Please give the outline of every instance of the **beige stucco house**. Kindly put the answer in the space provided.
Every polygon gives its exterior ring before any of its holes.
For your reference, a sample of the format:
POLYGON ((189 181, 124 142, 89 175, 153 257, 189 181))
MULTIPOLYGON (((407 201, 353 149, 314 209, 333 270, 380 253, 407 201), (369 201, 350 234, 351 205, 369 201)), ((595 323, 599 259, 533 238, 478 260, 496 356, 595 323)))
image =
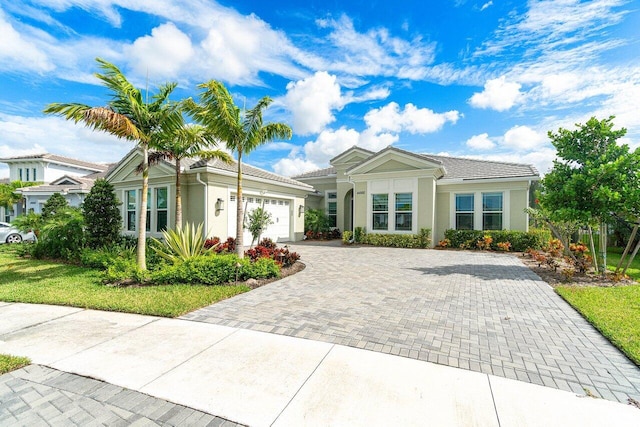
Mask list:
POLYGON ((330 160, 331 167, 299 175, 293 178, 313 186, 317 192, 307 199, 306 207, 325 210, 334 226, 342 230, 351 230, 355 227, 363 227, 368 233, 398 233, 417 234, 422 227, 432 229, 433 242, 443 239, 446 229, 509 230, 528 230, 528 217, 524 210, 528 205, 530 184, 540 178, 535 168, 529 165, 413 153, 390 146, 376 153, 355 146, 330 160))
MULTIPOLYGON (((236 235, 236 210, 238 202, 236 192, 237 163, 227 164, 218 160, 183 159, 182 163, 181 187, 184 223, 203 224, 208 237, 216 236, 222 239, 236 235)), ((246 212, 261 206, 270 213, 273 223, 262 234, 278 242, 301 240, 304 234, 304 214, 305 198, 314 191, 310 185, 247 165, 243 164, 243 202, 246 212)), ((147 219, 147 231, 150 236, 159 237, 162 229, 173 228, 175 220, 175 168, 172 163, 164 161, 150 168, 147 219)), ((117 197, 122 201, 123 234, 136 235, 142 179, 135 171, 142 159, 141 151, 131 150, 105 177, 115 188, 117 197)), ((245 231, 244 240, 248 245, 251 241, 250 232, 245 231)))

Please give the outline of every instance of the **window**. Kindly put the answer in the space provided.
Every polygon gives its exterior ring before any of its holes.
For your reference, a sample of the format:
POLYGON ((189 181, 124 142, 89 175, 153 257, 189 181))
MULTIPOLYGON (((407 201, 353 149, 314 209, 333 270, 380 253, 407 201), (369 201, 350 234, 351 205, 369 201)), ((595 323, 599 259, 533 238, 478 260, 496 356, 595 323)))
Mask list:
POLYGON ((406 231, 412 231, 412 193, 397 193, 395 196, 395 230, 406 231))
POLYGON ((126 193, 126 204, 127 208, 126 223, 126 229, 129 231, 135 231, 136 227, 136 209, 137 205, 136 200, 136 190, 127 190, 126 193))
POLYGON ((388 230, 388 194, 373 194, 372 197, 373 226, 373 230, 388 230))
POLYGON ((19 179, 21 181, 23 181, 23 169, 21 168, 18 169, 19 179))
POLYGON ((503 193, 482 193, 483 207, 483 230, 502 230, 503 210, 503 193))
POLYGON ((327 208, 326 210, 329 221, 329 227, 337 227, 337 192, 329 192, 326 194, 327 198, 327 208))
POLYGON ((335 192, 329 192, 327 195, 328 199, 337 199, 337 193, 335 192))
POLYGON ((155 188, 156 198, 156 231, 159 232, 163 231, 167 229, 168 216, 168 212, 167 207, 168 207, 167 194, 167 187, 161 188, 155 188))
POLYGON ((250 197, 248 199, 248 203, 254 203, 254 198, 250 197))
POLYGON ((37 172, 36 174, 37 169, 35 168, 33 168, 33 181, 37 181, 37 172))
POLYGON ((25 169, 26 175, 26 181, 28 182, 30 180, 30 176, 29 174, 30 170, 27 168, 25 169))
POLYGON ((474 194, 456 194, 455 206, 456 214, 456 230, 474 230, 474 194))
POLYGON ((145 228, 147 232, 151 232, 151 191, 149 188, 147 191, 147 202, 146 219, 146 223, 145 228))

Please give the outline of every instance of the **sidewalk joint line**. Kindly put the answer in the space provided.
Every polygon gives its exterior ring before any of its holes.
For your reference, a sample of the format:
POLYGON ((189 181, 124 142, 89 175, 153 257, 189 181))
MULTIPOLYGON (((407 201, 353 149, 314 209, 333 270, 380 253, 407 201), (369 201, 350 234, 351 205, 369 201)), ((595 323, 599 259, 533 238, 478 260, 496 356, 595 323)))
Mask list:
POLYGON ((492 388, 491 379, 490 381, 490 377, 487 373, 487 378, 490 391, 496 417, 498 422, 498 426, 501 427, 500 417, 499 416, 495 400, 495 397, 492 388))
POLYGON ((337 344, 332 344, 328 351, 322 358, 317 365, 309 375, 304 381, 295 393, 280 412, 278 414, 274 420, 269 426, 273 426, 295 398, 310 379, 315 373, 320 366, 324 361, 329 354, 334 348, 337 344))
POLYGON ((194 354, 186 359, 180 363, 172 367, 166 371, 160 374, 153 379, 142 385, 135 390, 142 392, 141 390, 157 380, 163 376, 171 372, 208 350, 217 345, 231 336, 238 332, 241 329, 233 328, 234 330, 200 351, 194 354))
MULTIPOLYGON (((76 314, 88 310, 83 308, 79 308, 78 311, 71 312, 57 317, 47 319, 37 323, 15 330, 2 334, 0 334, 0 337, 2 337, 16 333, 21 331, 30 329, 50 322, 67 317, 68 316, 76 314)), ((27 303, 11 303, 11 305, 22 304, 29 304, 27 303)), ((34 303, 29 305, 35 305, 34 303)), ((59 305, 55 307, 60 307, 59 305)), ((70 308, 75 308, 74 306, 70 308)))

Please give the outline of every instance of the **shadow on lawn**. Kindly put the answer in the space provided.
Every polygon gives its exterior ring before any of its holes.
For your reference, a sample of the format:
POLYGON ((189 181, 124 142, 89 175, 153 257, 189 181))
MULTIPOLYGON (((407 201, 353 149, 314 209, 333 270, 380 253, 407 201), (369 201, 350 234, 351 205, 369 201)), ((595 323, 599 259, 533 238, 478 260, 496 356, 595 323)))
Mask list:
POLYGON ((89 275, 92 270, 78 266, 63 264, 53 264, 43 261, 16 258, 3 265, 0 269, 0 285, 6 285, 18 282, 32 283, 49 279, 63 278, 71 280, 76 277, 89 275), (39 265, 34 265, 35 261, 39 265))

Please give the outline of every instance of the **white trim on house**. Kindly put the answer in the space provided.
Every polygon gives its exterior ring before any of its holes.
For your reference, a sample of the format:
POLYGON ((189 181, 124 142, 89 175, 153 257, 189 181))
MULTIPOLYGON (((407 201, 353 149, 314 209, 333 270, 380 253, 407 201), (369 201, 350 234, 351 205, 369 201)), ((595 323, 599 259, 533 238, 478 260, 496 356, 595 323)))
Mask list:
POLYGON ((512 177, 498 178, 494 178, 466 179, 459 179, 461 178, 451 179, 443 178, 437 181, 437 185, 444 185, 467 184, 481 184, 492 183, 515 182, 523 182, 526 178, 531 184, 531 181, 538 181, 542 178, 538 177, 526 176, 524 177, 512 177))
POLYGON ((498 190, 486 189, 471 190, 467 189, 465 190, 442 192, 449 194, 450 207, 449 212, 449 224, 452 229, 456 229, 457 226, 456 221, 456 195, 461 194, 474 194, 474 230, 483 230, 483 202, 482 197, 484 193, 502 193, 502 230, 510 230, 510 217, 511 189, 498 190))
POLYGON ((400 234, 417 234, 418 210, 418 177, 408 179, 404 178, 388 179, 370 179, 365 181, 367 185, 366 196, 367 194, 366 208, 367 218, 366 229, 373 233, 400 234), (395 194, 412 193, 412 226, 411 230, 396 230, 396 223, 395 218, 396 214, 395 199, 395 194), (373 194, 388 194, 388 209, 387 230, 379 230, 373 228, 373 194))
MULTIPOLYGON (((306 186, 298 186, 283 182, 253 176, 249 175, 243 173, 243 180, 258 182, 263 183, 285 187, 305 191, 310 191, 310 188, 306 186)), ((233 172, 225 171, 214 167, 208 166, 203 167, 191 169, 191 171, 196 172, 204 168, 206 172, 223 176, 232 177, 237 177, 237 173, 233 172)))

